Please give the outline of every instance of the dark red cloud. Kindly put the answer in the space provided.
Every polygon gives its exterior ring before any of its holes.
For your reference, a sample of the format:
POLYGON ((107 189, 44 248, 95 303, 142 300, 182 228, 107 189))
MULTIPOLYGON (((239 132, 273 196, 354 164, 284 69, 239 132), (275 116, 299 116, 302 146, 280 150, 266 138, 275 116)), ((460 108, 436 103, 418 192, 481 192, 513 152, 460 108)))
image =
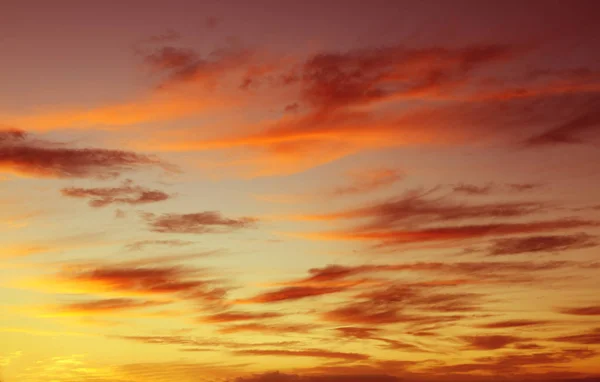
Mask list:
POLYGON ((454 193, 472 196, 485 195, 489 195, 493 193, 499 193, 503 191, 520 192, 525 192, 540 187, 540 184, 526 183, 505 184, 503 185, 492 183, 488 183, 484 185, 478 185, 462 183, 451 186, 451 188, 454 193))
POLYGON ((291 350, 270 350, 254 349, 252 350, 244 350, 236 351, 235 354, 242 355, 284 356, 299 357, 324 358, 328 358, 348 360, 365 360, 369 358, 369 356, 364 354, 339 352, 325 350, 315 349, 291 350))
POLYGON ((549 321, 539 320, 515 319, 516 320, 497 321, 479 325, 476 327, 486 329, 504 329, 525 327, 534 326, 544 325, 549 323, 549 321))
POLYGON ((243 321, 259 320, 268 319, 278 318, 283 316, 282 314, 273 312, 233 312, 228 312, 218 313, 198 318, 198 322, 221 323, 225 323, 243 321))
POLYGON ((145 63, 155 70, 164 73, 164 79, 159 87, 163 88, 174 84, 194 82, 210 86, 217 84, 223 75, 229 72, 248 67, 254 52, 239 47, 231 46, 215 50, 203 57, 197 54, 194 50, 181 48, 170 46, 166 46, 144 54, 145 63))
POLYGON ((590 101, 589 111, 585 113, 540 134, 532 137, 526 140, 525 144, 530 147, 541 146, 567 144, 579 144, 584 143, 586 134, 593 133, 596 137, 600 129, 600 95, 590 101))
POLYGON ((144 213, 142 216, 148 224, 151 231, 162 233, 192 233, 196 234, 211 233, 223 233, 230 232, 235 230, 254 226, 258 219, 247 217, 243 217, 235 219, 222 216, 219 212, 213 211, 206 211, 206 212, 183 214, 177 214, 173 213, 169 214, 156 215, 151 213, 144 213))
POLYGON ((560 310, 561 313, 566 314, 584 316, 600 316, 600 305, 595 305, 597 306, 588 306, 569 308, 565 308, 560 310))
POLYGON ((103 207, 112 204, 127 204, 134 205, 151 203, 163 201, 168 199, 172 196, 164 192, 134 185, 131 180, 126 180, 121 186, 106 188, 79 188, 73 187, 60 189, 64 196, 76 198, 88 198, 90 207, 103 207))
POLYGON ((328 214, 306 216, 307 219, 324 220, 357 219, 371 219, 370 223, 365 224, 364 229, 375 229, 390 228, 402 223, 429 223, 464 220, 478 218, 506 218, 526 216, 541 212, 549 206, 545 204, 536 202, 500 202, 473 204, 468 204, 451 200, 444 195, 435 195, 439 188, 427 190, 412 190, 399 197, 385 202, 363 207, 336 212, 328 214))
POLYGON ((153 157, 127 151, 91 148, 68 148, 61 144, 31 139, 25 131, 13 130, 0 130, 0 171, 4 170, 30 176, 56 178, 114 178, 124 172, 146 167, 160 167, 166 170, 173 171, 174 167, 166 164, 153 157))
POLYGON ((596 328, 582 333, 566 336, 561 336, 551 338, 555 341, 559 342, 563 342, 575 344, 590 345, 600 345, 600 328, 596 328))
POLYGON ((364 339, 373 338, 376 333, 380 331, 380 329, 375 327, 339 327, 334 329, 343 337, 355 338, 360 339, 364 339))
MULTIPOLYGON (((541 271, 554 270, 571 266, 575 264, 560 261, 535 263, 526 261, 512 262, 490 261, 486 262, 460 262, 452 263, 430 262, 395 264, 374 264, 351 266, 331 265, 321 268, 315 268, 309 269, 307 277, 276 283, 282 287, 262 293, 250 298, 238 300, 239 303, 273 303, 297 300, 344 292, 360 287, 367 287, 381 283, 381 279, 371 278, 376 274, 399 274, 406 272, 432 273, 437 274, 436 280, 424 279, 419 283, 405 284, 406 292, 413 288, 415 292, 420 288, 428 288, 468 284, 532 282, 535 278, 534 274, 541 271), (448 279, 439 279, 444 276, 448 279)), ((456 309, 468 310, 468 304, 459 306, 456 301, 452 301, 456 309)), ((447 298, 451 300, 460 296, 447 296, 441 295, 436 298, 443 300, 447 298)), ((438 310, 445 310, 442 303, 438 302, 438 310)), ((433 304, 433 297, 428 301, 433 304)))
POLYGON ((469 195, 486 195, 490 194, 493 188, 493 184, 488 184, 484 186, 480 186, 468 184, 462 184, 462 183, 452 187, 453 192, 457 193, 461 193, 469 195))
POLYGON ((308 375, 304 376, 292 374, 285 374, 277 372, 256 375, 248 377, 240 377, 231 382, 399 382, 402 380, 397 377, 386 375, 370 375, 366 374, 340 375, 308 375))
POLYGON ((555 252, 576 249, 587 248, 599 245, 593 236, 583 233, 567 235, 554 235, 536 236, 502 239, 496 240, 489 250, 489 254, 494 256, 501 255, 512 255, 525 253, 544 252, 555 252))
POLYGON ((351 240, 372 241, 379 242, 380 247, 389 246, 444 241, 470 240, 488 237, 493 237, 554 231, 597 226, 598 222, 586 220, 570 219, 557 219, 559 220, 535 221, 524 223, 500 223, 446 226, 433 227, 414 230, 403 230, 397 229, 376 231, 358 228, 349 231, 327 232, 308 234, 304 235, 310 238, 325 240, 351 240))
POLYGON ((339 307, 321 314, 324 320, 348 324, 367 325, 381 325, 397 323, 426 324, 446 323, 460 320, 463 316, 457 315, 438 315, 434 313, 456 313, 468 311, 480 310, 480 295, 461 293, 440 293, 429 287, 422 288, 398 284, 371 290, 358 294, 339 307))
POLYGON ((302 97, 304 101, 319 110, 328 110, 366 104, 396 97, 416 97, 424 94, 435 95, 445 92, 457 91, 478 70, 495 63, 512 59, 524 51, 520 48, 503 45, 480 45, 454 49, 436 47, 420 49, 411 49, 400 46, 357 50, 344 53, 321 53, 309 58, 302 67, 285 76, 285 83, 300 83, 302 90, 302 97))
POLYGON ((523 338, 515 336, 505 335, 477 335, 475 336, 467 336, 462 338, 468 345, 467 349, 480 350, 494 350, 502 348, 514 344, 525 341, 523 338))
MULTIPOLYGON (((558 366, 570 363, 577 360, 588 359, 597 356, 597 352, 590 349, 568 348, 570 349, 560 349, 537 352, 528 351, 521 353, 507 353, 497 356, 475 358, 472 363, 462 363, 451 365, 444 365, 429 367, 428 371, 441 375, 452 373, 469 373, 478 372, 491 373, 490 381, 497 380, 498 375, 504 375, 507 373, 521 373, 526 374, 526 368, 533 366, 558 366)), ((548 379, 553 380, 565 381, 564 376, 548 379)), ((546 381, 543 375, 541 381, 546 381)), ((535 375, 533 375, 533 380, 536 380, 535 375)), ((587 381, 585 377, 582 381, 587 381)))

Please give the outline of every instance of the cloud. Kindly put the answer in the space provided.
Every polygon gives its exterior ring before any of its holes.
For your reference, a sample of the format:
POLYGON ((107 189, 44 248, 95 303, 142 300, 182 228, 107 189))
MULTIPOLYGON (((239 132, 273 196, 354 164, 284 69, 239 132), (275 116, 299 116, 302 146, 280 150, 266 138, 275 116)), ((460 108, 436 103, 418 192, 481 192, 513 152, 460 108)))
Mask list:
POLYGON ((142 343, 144 344, 186 346, 183 350, 206 349, 213 349, 216 347, 233 349, 244 348, 267 347, 279 347, 296 345, 300 342, 294 341, 257 342, 250 342, 228 341, 221 338, 211 338, 188 336, 130 336, 111 336, 107 337, 142 343))
POLYGON ((525 341, 525 339, 516 336, 502 335, 478 335, 474 336, 466 336, 462 338, 467 342, 469 349, 478 350, 494 350, 503 348, 510 345, 525 341))
POLYGON ((455 322, 463 318, 461 315, 437 315, 433 313, 454 313, 467 311, 480 310, 479 295, 455 293, 438 293, 414 287, 399 285, 392 285, 387 287, 361 293, 339 307, 322 314, 322 320, 347 324, 374 325, 382 325, 400 323, 408 323, 417 325, 455 322))
POLYGON ((258 219, 250 217, 232 218, 227 218, 215 211, 206 211, 206 212, 183 214, 177 214, 173 213, 167 214, 157 215, 150 213, 143 213, 142 216, 148 224, 150 230, 154 232, 165 233, 192 233, 196 234, 211 233, 225 233, 240 229, 254 226, 258 219))
POLYGON ((221 328, 217 331, 224 334, 229 334, 247 332, 254 332, 268 334, 277 334, 300 333, 306 333, 311 330, 314 330, 316 326, 309 324, 274 324, 250 323, 231 325, 221 328))
POLYGON ((363 375, 359 374, 349 375, 305 375, 287 374, 276 372, 269 372, 271 373, 258 374, 253 376, 236 378, 233 382, 344 382, 348 381, 357 382, 399 382, 402 380, 397 377, 386 375, 363 375))
POLYGON ((466 240, 479 239, 491 236, 501 236, 544 232, 597 226, 598 222, 586 220, 565 219, 542 221, 532 221, 525 223, 499 223, 444 226, 433 227, 411 230, 394 229, 390 230, 366 230, 358 229, 346 231, 297 234, 302 237, 318 240, 335 240, 372 241, 379 242, 381 246, 390 246, 406 244, 421 243, 456 240, 466 240))
POLYGON ((172 196, 164 192, 134 185, 132 180, 125 180, 121 186, 108 188, 79 188, 73 187, 61 189, 62 196, 77 198, 86 198, 90 199, 88 203, 92 207, 103 207, 112 204, 127 204, 134 205, 151 203, 163 201, 168 199, 172 196))
POLYGON ((368 219, 372 221, 364 225, 365 229, 377 229, 393 227, 400 223, 429 223, 455 221, 479 218, 506 218, 528 216, 542 211, 549 206, 538 202, 497 202, 470 204, 451 200, 445 195, 440 196, 435 194, 440 188, 434 188, 427 190, 411 190, 398 197, 384 202, 371 204, 364 207, 354 208, 326 214, 302 215, 296 218, 306 220, 337 220, 368 219))
POLYGON ((563 342, 575 344, 590 345, 600 345, 600 328, 596 328, 588 331, 577 334, 570 335, 564 336, 553 337, 552 340, 559 342, 563 342))
POLYGON ((353 179, 351 185, 336 188, 330 193, 334 196, 340 196, 360 194, 371 192, 391 185, 402 179, 402 175, 398 170, 384 168, 378 169, 365 170, 351 174, 353 179))
POLYGON ((0 171, 9 172, 25 176, 48 178, 114 178, 124 172, 147 167, 157 167, 170 171, 175 171, 174 167, 163 162, 156 158, 128 151, 91 148, 68 148, 61 144, 31 139, 25 131, 15 130, 0 130, 0 171))
POLYGON ((114 314, 114 313, 118 314, 128 310, 160 306, 169 303, 165 301, 142 300, 127 298, 112 298, 110 299, 106 299, 94 300, 64 304, 58 306, 54 309, 59 316, 76 316, 114 314))
POLYGON ((364 354, 354 353, 338 352, 325 350, 315 349, 291 350, 273 350, 253 349, 251 350, 244 350, 236 351, 235 354, 240 355, 274 356, 308 357, 315 358, 328 358, 348 360, 365 360, 370 357, 364 354))
POLYGON ((312 286, 291 286, 260 294, 252 298, 238 301, 240 303, 273 303, 298 300, 313 297, 321 296, 339 292, 346 290, 348 287, 343 286, 337 287, 330 287, 322 286, 324 287, 312 286))
POLYGON ((204 57, 200 57, 194 50, 181 48, 170 46, 164 46, 153 51, 144 53, 144 61, 148 66, 156 71, 165 73, 165 77, 159 88, 165 88, 180 83, 201 83, 211 87, 217 84, 217 79, 226 74, 230 74, 234 71, 249 66, 254 53, 255 52, 232 45, 213 51, 204 57))
MULTIPOLYGON (((489 356, 476 358, 470 363, 449 364, 430 367, 427 370, 434 373, 443 375, 453 373, 464 375, 463 373, 483 372, 487 374, 492 374, 489 379, 490 381, 497 380, 498 376, 508 373, 516 374, 517 373, 527 375, 529 370, 528 367, 535 366, 554 366, 568 364, 574 361, 588 359, 594 357, 598 354, 590 349, 583 349, 572 348, 568 349, 557 349, 550 351, 536 352, 528 351, 524 353, 507 353, 496 356, 489 356)), ((579 379, 566 379, 562 375, 555 378, 545 378, 546 376, 538 374, 531 374, 531 379, 544 381, 548 380, 567 381, 576 381, 579 379)), ((586 381, 588 378, 584 378, 580 381, 586 381)), ((594 377, 590 379, 593 381, 594 377)))
POLYGON ((565 144, 580 144, 585 142, 584 138, 586 133, 600 130, 600 99, 600 96, 591 102, 589 111, 579 116, 557 126, 538 135, 531 137, 525 141, 525 145, 530 147, 558 145, 565 144))
POLYGON ((280 313, 270 312, 223 312, 197 318, 199 322, 218 323, 225 323, 242 321, 261 320, 266 319, 279 318, 284 315, 280 313))
POLYGON ((482 324, 477 326, 478 328, 487 329, 503 329, 518 328, 534 326, 544 325, 549 323, 549 321, 539 320, 517 319, 512 320, 498 321, 482 324))
POLYGON ((461 193, 469 195, 488 195, 492 190, 493 186, 492 184, 488 184, 484 186, 480 186, 468 184, 459 184, 452 187, 453 192, 457 193, 461 193))
POLYGON ((149 246, 163 246, 176 247, 187 246, 195 243, 191 241, 178 240, 174 239, 172 240, 147 240, 137 241, 126 245, 125 248, 130 251, 139 251, 144 249, 149 246))
POLYGON ((554 235, 538 236, 511 238, 496 240, 489 250, 489 254, 494 256, 501 255, 512 255, 525 253, 546 252, 555 252, 575 249, 590 248, 598 245, 594 237, 584 233, 566 235, 554 235))
POLYGON ((287 83, 300 83, 302 91, 302 99, 317 109, 327 110, 377 102, 387 99, 403 97, 407 98, 439 94, 443 92, 453 92, 467 81, 475 71, 492 64, 513 59, 522 52, 521 48, 503 45, 480 45, 454 49, 440 47, 434 47, 427 49, 411 49, 400 46, 356 50, 345 53, 320 53, 309 58, 302 67, 286 76, 287 83))
POLYGON ((142 298, 163 301, 173 299, 204 304, 206 308, 223 306, 230 288, 226 286, 224 280, 211 278, 204 270, 176 265, 163 264, 159 261, 154 264, 151 260, 147 260, 143 263, 138 265, 134 263, 129 264, 93 263, 89 264, 77 263, 66 265, 56 274, 51 277, 39 280, 42 290, 74 294, 85 294, 105 296, 118 299, 111 302, 126 303, 126 300, 117 300, 123 298, 142 298))
POLYGON ((600 316, 600 306, 585 306, 581 307, 567 308, 560 309, 560 313, 572 315, 587 316, 600 316))
POLYGON ((526 192, 541 187, 541 184, 529 183, 518 183, 501 185, 493 183, 488 183, 484 185, 478 185, 462 183, 451 186, 451 188, 453 193, 462 194, 470 196, 482 196, 504 191, 515 192, 526 192))

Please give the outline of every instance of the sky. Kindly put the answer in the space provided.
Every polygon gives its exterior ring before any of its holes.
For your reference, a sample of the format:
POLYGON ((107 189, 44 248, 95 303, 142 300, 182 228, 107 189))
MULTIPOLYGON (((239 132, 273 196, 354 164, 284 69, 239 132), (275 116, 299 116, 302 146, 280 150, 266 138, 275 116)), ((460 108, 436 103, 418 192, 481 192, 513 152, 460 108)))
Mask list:
POLYGON ((4 0, 0 4, 0 374, 1 382, 522 382, 600 382, 600 96, 599 1, 492 1, 285 0, 158 1, 4 0))

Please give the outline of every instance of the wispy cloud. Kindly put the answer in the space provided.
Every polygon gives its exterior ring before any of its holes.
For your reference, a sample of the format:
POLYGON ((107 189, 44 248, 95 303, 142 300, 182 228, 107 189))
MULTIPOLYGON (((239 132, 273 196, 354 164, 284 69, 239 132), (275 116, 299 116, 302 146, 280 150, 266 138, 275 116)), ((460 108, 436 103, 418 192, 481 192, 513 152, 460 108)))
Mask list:
POLYGON ((183 214, 177 214, 173 213, 169 214, 156 215, 151 213, 143 213, 142 216, 148 224, 150 230, 154 232, 165 233, 191 233, 195 234, 212 233, 224 233, 233 231, 237 229, 252 227, 256 224, 257 219, 252 217, 228 218, 215 211, 204 211, 206 212, 183 214))

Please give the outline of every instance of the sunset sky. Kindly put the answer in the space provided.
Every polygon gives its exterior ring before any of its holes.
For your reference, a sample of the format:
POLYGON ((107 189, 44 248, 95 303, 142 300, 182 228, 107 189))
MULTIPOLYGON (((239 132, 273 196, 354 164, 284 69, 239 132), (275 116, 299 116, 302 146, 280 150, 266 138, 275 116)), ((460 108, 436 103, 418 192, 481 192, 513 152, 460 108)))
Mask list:
POLYGON ((600 381, 600 0, 480 1, 289 0, 267 1, 0 0, 0 381, 7 382, 438 382, 600 381))

